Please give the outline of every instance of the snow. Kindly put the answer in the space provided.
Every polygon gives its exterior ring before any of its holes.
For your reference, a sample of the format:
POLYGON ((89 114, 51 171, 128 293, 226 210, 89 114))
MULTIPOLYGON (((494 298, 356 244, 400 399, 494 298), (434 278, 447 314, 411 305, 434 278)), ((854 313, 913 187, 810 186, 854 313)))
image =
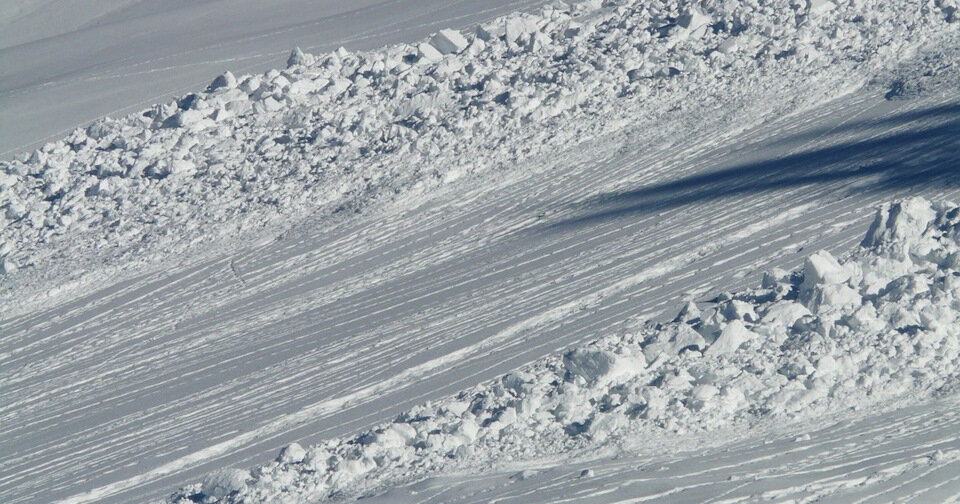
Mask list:
MULTIPOLYGON (((816 21, 820 31, 853 30, 866 40, 854 46, 816 37, 777 17, 756 17, 734 37, 743 40, 779 34, 758 56, 752 52, 724 53, 721 46, 734 34, 731 29, 706 32, 680 43, 673 38, 650 39, 668 5, 625 4, 615 9, 544 7, 536 14, 516 14, 486 24, 479 33, 505 33, 479 45, 450 29, 414 46, 396 46, 381 51, 353 53, 343 48, 316 58, 294 50, 284 71, 272 70, 260 75, 221 74, 203 93, 195 93, 126 117, 100 120, 19 160, 0 163, 7 188, 0 197, 7 214, 0 241, 13 244, 10 264, 44 266, 50 257, 96 253, 98 263, 117 264, 134 255, 152 262, 235 232, 236 221, 250 222, 242 231, 249 234, 303 218, 321 208, 345 208, 408 192, 427 192, 446 183, 546 151, 549 144, 520 149, 525 139, 543 129, 593 116, 623 118, 604 122, 611 130, 632 116, 630 110, 670 110, 658 97, 679 72, 689 76, 673 94, 679 107, 702 98, 703 84, 719 77, 736 81, 756 71, 760 61, 780 62, 776 71, 805 75, 845 61, 862 59, 867 40, 895 40, 885 55, 914 50, 917 39, 953 35, 940 20, 912 27, 900 22, 897 11, 880 11, 884 17, 867 27, 847 21, 871 5, 851 4, 816 21), (781 57, 799 44, 812 44, 819 52, 816 58, 781 57), (118 179, 109 192, 100 193, 101 180, 118 179), (174 233, 157 231, 183 221, 174 233), (611 49, 606 40, 622 40, 611 49), (459 55, 468 45, 477 49, 459 55)), ((711 18, 692 8, 675 25, 691 33, 715 18, 730 26, 751 7, 716 8, 711 18)), ((875 75, 893 63, 878 55, 857 66, 866 75, 875 75)), ((37 284, 39 279, 21 268, 22 282, 37 284)), ((563 134, 551 138, 552 145, 565 145, 572 140, 563 134)), ((47 289, 35 284, 37 296, 47 289)), ((17 287, 23 299, 28 289, 17 287)))
MULTIPOLYGON (((144 501, 194 480, 174 500, 316 501, 371 495, 395 485, 460 470, 464 474, 587 452, 631 456, 647 436, 698 436, 785 419, 803 422, 847 408, 932 399, 955 388, 957 217, 955 180, 957 32, 940 4, 909 9, 883 2, 787 3, 593 1, 512 14, 470 30, 443 31, 371 52, 328 48, 313 55, 286 47, 270 59, 287 67, 256 74, 210 70, 192 92, 116 119, 105 118, 0 166, 0 293, 4 402, 0 416, 4 501, 144 501), (848 255, 876 204, 910 193, 934 198, 901 199, 882 207, 861 248, 848 255), (279 453, 277 460, 249 471, 207 471, 262 463, 279 453), (896 81, 916 91, 882 99, 896 81), (665 320, 656 317, 667 306, 679 305, 665 320)), ((541 471, 510 468, 516 484, 540 482, 541 471)), ((899 479, 919 466, 886 467, 899 479)))
POLYGON ((245 490, 247 482, 250 477, 249 473, 245 471, 237 469, 226 469, 209 474, 205 477, 201 485, 201 490, 204 495, 217 499, 226 499, 236 495, 245 490))
MULTIPOLYGON (((355 438, 330 440, 312 449, 331 455, 327 466, 304 471, 299 457, 288 457, 291 447, 285 449, 276 463, 255 468, 253 481, 235 497, 243 501, 320 501, 356 490, 359 479, 367 486, 424 476, 424 468, 472 466, 488 460, 542 457, 559 450, 600 450, 612 440, 621 445, 660 429, 677 433, 717 430, 771 416, 793 420, 832 413, 852 407, 870 408, 904 396, 935 398, 943 387, 960 379, 960 308, 960 286, 954 270, 940 266, 943 259, 960 252, 960 205, 913 198, 882 207, 870 231, 882 225, 901 230, 899 238, 872 242, 839 261, 822 250, 806 258, 801 275, 793 275, 785 290, 772 286, 742 291, 707 305, 699 319, 647 325, 636 331, 611 335, 556 357, 547 357, 510 374, 439 401, 421 405, 355 438), (808 290, 848 282, 858 302, 820 298, 817 316, 805 311, 803 296, 808 290), (909 278, 910 291, 888 288, 880 297, 866 293, 870 286, 841 272, 857 268, 892 285, 909 278), (634 358, 652 346, 661 349, 649 366, 634 358), (715 336, 711 320, 722 326, 713 343, 683 335, 698 332, 709 341, 715 336), (928 252, 921 257, 905 251, 920 245, 928 252), (900 262, 900 268, 878 259, 900 262), (746 313, 760 314, 760 318, 742 317, 746 313), (296 489, 311 488, 305 496, 296 489), (864 323, 864 315, 877 323, 864 323)), ((188 502, 211 494, 195 487, 187 489, 172 502, 188 502)))
POLYGON ((464 50, 469 44, 468 40, 458 31, 447 29, 442 29, 431 39, 431 43, 437 50, 443 54, 458 53, 464 50))

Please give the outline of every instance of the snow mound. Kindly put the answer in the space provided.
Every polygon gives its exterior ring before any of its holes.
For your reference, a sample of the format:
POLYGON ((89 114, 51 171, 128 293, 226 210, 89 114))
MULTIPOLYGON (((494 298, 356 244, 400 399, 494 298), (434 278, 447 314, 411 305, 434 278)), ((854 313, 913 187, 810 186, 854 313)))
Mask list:
POLYGON ((737 82, 755 96, 793 79, 828 89, 836 74, 870 76, 917 54, 918 42, 955 36, 955 8, 930 3, 905 9, 885 0, 849 2, 694 2, 622 0, 602 2, 595 0, 572 5, 557 2, 534 13, 518 13, 484 25, 471 34, 445 29, 420 44, 392 46, 379 51, 356 53, 342 49, 315 57, 293 49, 285 69, 254 75, 221 74, 204 90, 123 118, 99 120, 12 162, 0 162, 0 252, 4 288, 81 274, 87 264, 120 264, 132 257, 149 263, 178 258, 189 248, 263 230, 274 233, 312 214, 356 210, 406 194, 416 194, 581 141, 695 103, 716 102, 717 108, 745 91, 718 86, 717 82, 737 82))
MULTIPOLYGON (((414 408, 390 422, 351 439, 335 439, 308 449, 300 462, 285 449, 278 462, 255 468, 252 481, 230 498, 238 502, 315 502, 461 465, 488 464, 622 442, 634 434, 659 430, 678 432, 709 430, 766 417, 797 418, 905 397, 926 398, 956 386, 960 371, 960 206, 945 202, 932 203, 918 198, 882 206, 861 248, 841 260, 824 251, 815 252, 795 274, 778 271, 765 275, 762 287, 723 297, 700 306, 686 305, 676 320, 665 324, 643 324, 554 357, 550 357, 446 399, 414 408)), ((202 488, 186 488, 173 501, 185 502, 207 492, 202 488)))

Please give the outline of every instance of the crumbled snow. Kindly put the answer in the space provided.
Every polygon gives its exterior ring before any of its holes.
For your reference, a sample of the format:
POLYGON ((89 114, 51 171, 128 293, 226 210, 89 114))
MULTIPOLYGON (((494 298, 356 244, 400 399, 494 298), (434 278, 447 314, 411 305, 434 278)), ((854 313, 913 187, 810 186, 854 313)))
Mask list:
POLYGON ((373 52, 355 53, 342 49, 316 57, 294 49, 285 68, 258 75, 220 75, 207 89, 126 117, 100 120, 15 161, 0 163, 0 242, 12 244, 0 290, 17 292, 17 303, 43 303, 51 283, 62 284, 62 275, 79 287, 86 264, 96 264, 99 271, 133 257, 145 265, 179 258, 188 249, 239 235, 276 232, 317 212, 332 213, 431 189, 616 129, 625 120, 644 120, 695 103, 745 98, 794 80, 830 89, 832 79, 886 75, 904 59, 916 57, 920 40, 932 49, 956 47, 957 34, 944 16, 950 5, 923 5, 909 15, 878 0, 838 3, 816 0, 808 6, 784 0, 763 6, 748 2, 615 1, 604 4, 598 0, 569 6, 558 2, 535 13, 517 13, 481 26, 470 36, 447 29, 416 45, 400 45, 373 52), (741 88, 717 87, 719 81, 738 82, 741 88), (819 15, 803 19, 809 9, 819 15))
MULTIPOLYGON (((812 254, 796 274, 775 272, 765 276, 762 287, 724 296, 696 310, 686 305, 676 321, 626 330, 556 356, 547 357, 503 377, 400 415, 397 419, 354 438, 331 440, 309 450, 309 463, 292 460, 255 468, 252 481, 238 492, 236 501, 314 502, 464 464, 492 463, 505 458, 516 460, 613 443, 623 443, 633 435, 660 429, 678 432, 712 430, 765 417, 799 418, 855 406, 862 407, 906 396, 933 397, 960 377, 960 276, 955 259, 960 250, 960 206, 914 198, 881 207, 863 245, 840 260, 822 251, 812 254), (857 299, 822 297, 816 312, 807 308, 803 293, 840 285, 847 286, 857 299), (877 294, 873 286, 879 282, 886 286, 877 294), (634 356, 646 355, 648 364, 634 356), (897 230, 878 234, 877 229, 897 230)), ((187 488, 173 501, 184 502, 208 486, 187 488)))

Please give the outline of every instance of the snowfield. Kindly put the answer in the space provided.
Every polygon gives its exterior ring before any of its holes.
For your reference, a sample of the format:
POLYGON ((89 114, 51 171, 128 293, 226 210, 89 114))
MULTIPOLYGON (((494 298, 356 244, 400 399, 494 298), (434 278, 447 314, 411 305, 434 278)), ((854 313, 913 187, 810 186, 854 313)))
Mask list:
POLYGON ((388 502, 685 501, 959 499, 956 403, 960 221, 957 153, 960 148, 960 33, 955 2, 867 1, 621 1, 557 3, 462 30, 438 29, 427 38, 372 51, 290 52, 285 69, 256 74, 223 72, 206 87, 130 115, 101 119, 0 166, 0 449, 0 500, 7 502, 310 502, 367 498, 388 502))

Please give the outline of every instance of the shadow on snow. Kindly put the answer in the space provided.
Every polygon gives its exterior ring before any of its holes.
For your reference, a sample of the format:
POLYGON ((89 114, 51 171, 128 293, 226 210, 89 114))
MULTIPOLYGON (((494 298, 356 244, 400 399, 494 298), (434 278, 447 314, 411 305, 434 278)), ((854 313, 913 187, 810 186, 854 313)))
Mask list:
POLYGON ((603 221, 651 213, 744 194, 762 196, 768 192, 808 185, 824 185, 825 190, 843 190, 863 192, 902 192, 907 189, 920 189, 945 185, 960 186, 960 103, 913 111, 876 121, 861 121, 825 130, 801 133, 776 144, 784 145, 814 138, 834 136, 854 131, 873 132, 871 136, 865 136, 778 157, 736 165, 625 191, 600 194, 579 203, 581 214, 546 226, 558 231, 603 221))

